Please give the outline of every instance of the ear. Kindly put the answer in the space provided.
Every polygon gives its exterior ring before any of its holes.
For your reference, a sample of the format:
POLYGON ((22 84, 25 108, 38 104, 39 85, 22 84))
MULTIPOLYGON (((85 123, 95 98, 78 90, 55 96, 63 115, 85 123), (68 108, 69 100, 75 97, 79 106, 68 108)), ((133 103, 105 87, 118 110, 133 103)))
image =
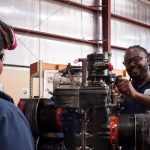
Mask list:
POLYGON ((150 57, 148 57, 147 60, 148 65, 150 66, 150 57))
POLYGON ((148 53, 147 56, 147 62, 149 65, 150 67, 150 53, 148 53))

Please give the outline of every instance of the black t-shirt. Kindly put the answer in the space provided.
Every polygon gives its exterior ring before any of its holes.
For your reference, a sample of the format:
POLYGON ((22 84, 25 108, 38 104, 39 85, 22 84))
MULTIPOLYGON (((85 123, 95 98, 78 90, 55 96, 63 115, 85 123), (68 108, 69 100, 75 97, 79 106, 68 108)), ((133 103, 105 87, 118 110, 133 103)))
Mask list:
MULTIPOLYGON (((150 106, 149 108, 145 106, 141 103, 135 101, 130 98, 131 97, 126 96, 124 100, 123 106, 124 108, 122 112, 120 113, 125 114, 133 114, 146 113, 146 111, 150 111, 150 106)), ((142 94, 149 95, 150 97, 150 81, 148 82, 143 86, 139 88, 135 86, 134 85, 135 90, 139 92, 140 93, 144 93, 142 94)))

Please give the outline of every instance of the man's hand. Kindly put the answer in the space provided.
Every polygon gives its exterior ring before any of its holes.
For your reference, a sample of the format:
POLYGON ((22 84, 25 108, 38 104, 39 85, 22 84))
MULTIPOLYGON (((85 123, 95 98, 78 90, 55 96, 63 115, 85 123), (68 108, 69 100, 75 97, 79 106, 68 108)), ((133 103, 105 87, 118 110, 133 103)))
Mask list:
POLYGON ((134 88, 131 83, 132 82, 127 79, 122 77, 117 77, 116 81, 116 85, 120 93, 127 95, 134 99, 135 97, 136 99, 137 92, 134 88))

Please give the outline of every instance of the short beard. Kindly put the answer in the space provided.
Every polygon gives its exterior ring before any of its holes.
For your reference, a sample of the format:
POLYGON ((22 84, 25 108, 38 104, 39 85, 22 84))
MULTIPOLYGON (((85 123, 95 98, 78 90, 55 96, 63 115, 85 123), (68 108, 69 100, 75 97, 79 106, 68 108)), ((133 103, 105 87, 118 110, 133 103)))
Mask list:
POLYGON ((149 67, 150 66, 146 65, 142 67, 141 70, 140 74, 136 76, 133 76, 129 74, 129 75, 134 82, 138 82, 138 83, 142 81, 146 75, 147 71, 148 73, 149 67))

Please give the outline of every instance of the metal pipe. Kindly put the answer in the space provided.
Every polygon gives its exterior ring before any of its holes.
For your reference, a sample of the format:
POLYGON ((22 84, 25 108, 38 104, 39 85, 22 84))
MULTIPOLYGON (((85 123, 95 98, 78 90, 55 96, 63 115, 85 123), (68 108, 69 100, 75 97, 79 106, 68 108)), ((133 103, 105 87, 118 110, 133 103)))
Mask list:
POLYGON ((111 50, 111 0, 102 0, 102 7, 103 5, 102 10, 102 34, 103 38, 101 39, 106 39, 108 40, 103 40, 102 46, 103 48, 103 52, 110 52, 111 50))
POLYGON ((44 95, 44 65, 42 60, 39 60, 39 98, 42 98, 44 95))
MULTIPOLYGON (((94 28, 94 39, 98 40, 97 41, 97 43, 100 37, 100 16, 99 18, 100 14, 99 12, 98 12, 94 14, 94 21, 95 19, 94 28)), ((98 7, 100 4, 100 0, 95 0, 94 3, 94 5, 98 7)), ((98 43, 97 48, 95 52, 99 53, 100 51, 100 46, 98 43)))

